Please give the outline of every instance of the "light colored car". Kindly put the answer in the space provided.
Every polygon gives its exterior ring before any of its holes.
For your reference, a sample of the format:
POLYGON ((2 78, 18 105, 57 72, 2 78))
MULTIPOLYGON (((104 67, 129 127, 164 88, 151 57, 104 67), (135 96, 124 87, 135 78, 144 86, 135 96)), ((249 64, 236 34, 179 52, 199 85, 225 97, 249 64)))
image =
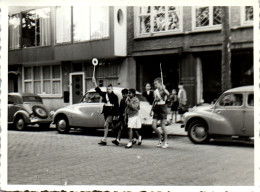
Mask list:
POLYGON ((27 125, 32 125, 37 124, 42 128, 49 128, 50 125, 52 121, 51 115, 50 114, 44 105, 40 96, 30 93, 9 93, 8 96, 8 124, 9 124, 13 125, 16 129, 20 131, 25 129, 27 125))
MULTIPOLYGON (((59 133, 68 133, 72 127, 75 128, 93 128, 97 129, 104 128, 104 123, 105 123, 103 114, 101 114, 103 107, 104 103, 102 103, 102 99, 98 93, 94 89, 90 89, 82 98, 80 102, 76 104, 69 105, 63 108, 57 110, 54 115, 54 119, 53 123, 56 124, 56 127, 59 133)), ((136 95, 140 101, 140 107, 139 114, 141 118, 142 124, 148 131, 152 132, 152 129, 150 127, 152 123, 152 118, 149 114, 151 109, 151 106, 146 99, 139 93, 141 92, 136 92, 136 95)), ((122 96, 121 92, 123 88, 115 87, 114 86, 113 91, 118 97, 120 103, 122 96)), ((102 92, 106 92, 106 87, 101 87, 102 92)))
POLYGON ((247 138, 254 137, 254 86, 244 86, 242 87, 234 88, 227 91, 223 93, 215 103, 215 104, 196 107, 193 108, 188 112, 184 114, 184 125, 185 129, 188 133, 189 139, 194 143, 204 143, 208 142, 210 138, 213 138, 226 136, 235 138, 239 139, 243 139, 247 138))

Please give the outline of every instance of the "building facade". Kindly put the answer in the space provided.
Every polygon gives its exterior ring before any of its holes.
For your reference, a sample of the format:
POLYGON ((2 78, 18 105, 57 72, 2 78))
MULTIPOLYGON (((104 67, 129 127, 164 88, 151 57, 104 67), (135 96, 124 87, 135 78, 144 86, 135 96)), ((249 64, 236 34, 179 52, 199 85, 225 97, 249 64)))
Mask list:
MULTIPOLYGON (((82 96, 84 92, 93 87, 92 79, 93 71, 92 59, 96 58, 100 61, 95 73, 99 84, 105 86, 111 83, 115 86, 124 87, 132 87, 143 92, 146 82, 152 83, 153 79, 160 76, 160 62, 163 70, 165 84, 168 90, 177 89, 178 82, 183 82, 188 94, 189 105, 195 105, 202 99, 209 103, 220 94, 221 68, 221 49, 222 43, 220 7, 185 7, 163 6, 131 7, 76 7, 9 7, 9 54, 8 58, 9 78, 9 92, 32 92, 40 95, 50 110, 54 110, 70 103, 76 103, 82 96)), ((231 31, 232 69, 232 83, 233 87, 242 85, 253 84, 253 7, 229 7, 231 31)))

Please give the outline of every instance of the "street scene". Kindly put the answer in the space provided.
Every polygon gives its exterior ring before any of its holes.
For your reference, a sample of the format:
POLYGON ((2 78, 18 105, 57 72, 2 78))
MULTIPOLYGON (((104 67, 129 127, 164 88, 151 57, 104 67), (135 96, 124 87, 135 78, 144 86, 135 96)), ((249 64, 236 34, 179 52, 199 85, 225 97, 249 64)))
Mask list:
POLYGON ((254 6, 87 6, 83 6, 10 6, 8 10, 9 27, 8 62, 8 184, 59 185, 142 185, 225 186, 254 185, 254 91, 253 32, 254 6))

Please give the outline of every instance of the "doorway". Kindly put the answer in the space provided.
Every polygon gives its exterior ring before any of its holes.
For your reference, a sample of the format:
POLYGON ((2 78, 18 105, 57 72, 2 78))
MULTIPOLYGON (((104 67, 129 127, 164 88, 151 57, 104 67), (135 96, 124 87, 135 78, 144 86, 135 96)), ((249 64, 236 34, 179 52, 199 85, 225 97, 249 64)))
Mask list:
POLYGON ((85 92, 85 76, 84 72, 78 72, 74 73, 70 73, 70 104, 74 104, 79 102, 85 92))

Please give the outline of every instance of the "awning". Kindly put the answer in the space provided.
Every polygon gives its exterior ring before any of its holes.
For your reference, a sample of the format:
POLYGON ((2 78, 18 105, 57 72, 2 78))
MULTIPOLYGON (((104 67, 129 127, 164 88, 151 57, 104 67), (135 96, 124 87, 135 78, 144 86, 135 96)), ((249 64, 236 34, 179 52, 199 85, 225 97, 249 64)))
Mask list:
POLYGON ((16 75, 20 75, 22 73, 18 71, 10 71, 9 70, 8 75, 11 74, 16 75))

